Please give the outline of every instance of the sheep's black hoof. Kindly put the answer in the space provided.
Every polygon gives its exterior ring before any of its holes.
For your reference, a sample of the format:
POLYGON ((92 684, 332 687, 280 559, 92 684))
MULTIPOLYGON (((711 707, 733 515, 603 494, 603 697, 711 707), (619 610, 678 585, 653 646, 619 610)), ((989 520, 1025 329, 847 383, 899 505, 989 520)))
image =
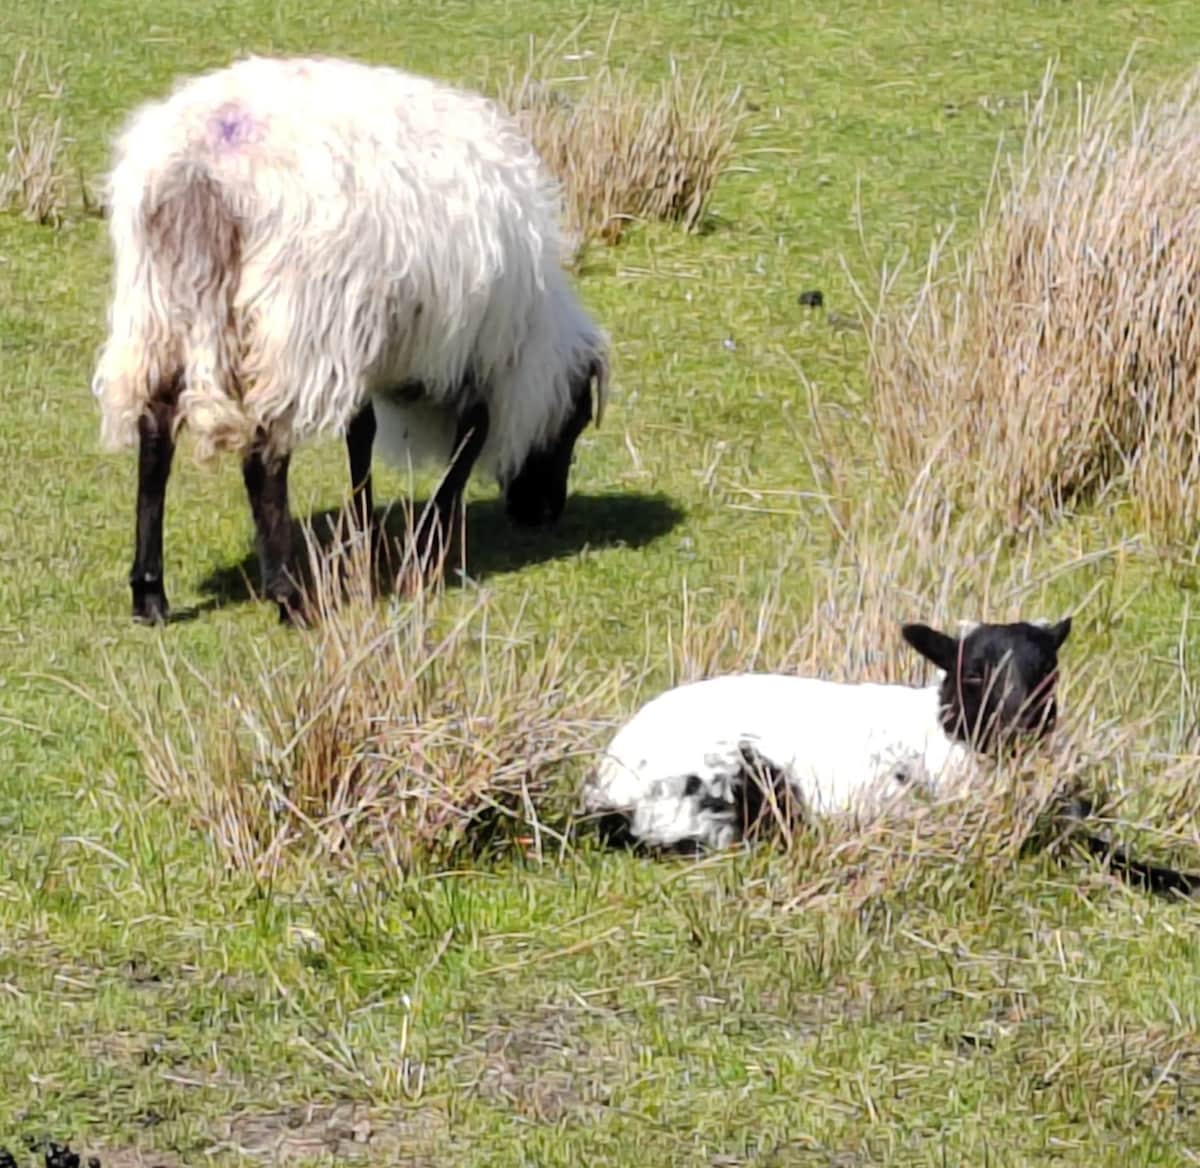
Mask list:
POLYGON ((436 578, 441 572, 450 550, 450 522, 436 515, 424 517, 413 536, 413 549, 416 561, 423 573, 430 578, 436 578))
POLYGON ((603 847, 615 850, 636 850, 639 846, 637 838, 633 834, 631 824, 628 816, 615 812, 604 812, 594 818, 594 828, 597 839, 603 847))
POLYGON ((304 614, 303 605, 298 595, 275 599, 280 624, 290 627, 299 628, 306 627, 307 623, 304 614))
MULTIPOLYGON (((391 560, 391 554, 386 534, 380 532, 373 535, 367 547, 366 582, 374 596, 380 575, 387 570, 391 560)), ((344 594, 355 582, 359 566, 355 559, 356 551, 347 548, 334 560, 333 581, 344 594)))
POLYGON ((370 549, 373 578, 377 578, 380 573, 384 573, 391 567, 394 556, 394 544, 388 533, 381 527, 377 527, 372 536, 370 549))
POLYGON ((169 614, 169 607, 161 578, 157 580, 131 581, 132 599, 132 614, 135 622, 147 625, 166 624, 169 614))

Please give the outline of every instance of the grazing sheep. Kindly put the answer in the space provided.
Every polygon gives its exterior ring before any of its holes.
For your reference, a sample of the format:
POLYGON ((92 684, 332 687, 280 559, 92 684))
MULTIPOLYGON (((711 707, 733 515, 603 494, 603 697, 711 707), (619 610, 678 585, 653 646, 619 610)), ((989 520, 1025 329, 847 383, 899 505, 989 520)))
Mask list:
POLYGON ((797 808, 804 816, 873 816, 914 790, 935 794, 973 777, 979 756, 994 755, 1022 736, 1041 737, 1056 722, 1057 653, 1070 632, 1070 617, 1053 626, 1026 623, 974 625, 960 640, 918 623, 903 626, 904 640, 943 671, 939 683, 921 688, 892 684, 855 684, 772 674, 728 675, 675 687, 646 704, 616 734, 584 789, 585 808, 647 846, 701 845, 718 849, 736 841, 757 818, 767 797, 797 808))
POLYGON ((109 183, 110 228, 116 263, 109 333, 93 378, 107 448, 139 447, 136 551, 131 577, 135 619, 160 622, 168 613, 161 562, 164 497, 178 429, 189 427, 201 462, 224 450, 240 454, 263 567, 264 591, 290 616, 299 598, 290 574, 289 453, 306 438, 345 433, 358 516, 371 518, 370 464, 378 424, 383 450, 402 465, 438 457, 450 464, 419 534, 424 543, 447 533, 473 467, 488 469, 503 487, 510 516, 522 525, 554 522, 563 510, 574 442, 605 403, 608 377, 608 340, 577 302, 562 268, 556 192, 528 140, 492 102, 398 70, 339 60, 251 58, 180 84, 169 98, 140 107, 121 134, 109 183))

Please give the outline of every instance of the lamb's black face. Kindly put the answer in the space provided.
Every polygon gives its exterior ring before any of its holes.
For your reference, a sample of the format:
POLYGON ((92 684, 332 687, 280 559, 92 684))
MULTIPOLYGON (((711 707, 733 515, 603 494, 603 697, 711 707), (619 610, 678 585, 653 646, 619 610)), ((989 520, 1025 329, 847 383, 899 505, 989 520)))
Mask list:
POLYGON ((950 736, 985 750, 994 744, 1009 742, 1022 735, 1042 737, 1054 727, 1058 713, 1055 698, 1059 650, 1070 632, 1071 621, 1069 617, 1053 626, 1024 623, 978 625, 960 640, 922 625, 906 625, 901 632, 910 645, 945 672, 940 691, 943 727, 950 736))
POLYGON ((506 509, 511 519, 521 526, 544 526, 557 522, 564 509, 568 491, 568 482, 576 441, 593 417, 592 394, 593 369, 589 369, 573 386, 573 405, 556 440, 548 446, 532 451, 506 488, 506 509))

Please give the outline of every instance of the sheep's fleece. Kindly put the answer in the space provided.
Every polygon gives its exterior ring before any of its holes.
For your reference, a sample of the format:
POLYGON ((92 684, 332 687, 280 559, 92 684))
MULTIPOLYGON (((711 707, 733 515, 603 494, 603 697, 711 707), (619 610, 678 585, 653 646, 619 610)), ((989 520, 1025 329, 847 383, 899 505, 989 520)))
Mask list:
POLYGON ((447 458, 454 433, 453 401, 466 384, 480 387, 493 421, 478 464, 501 479, 517 471, 528 451, 557 433, 571 405, 570 376, 605 350, 605 338, 579 305, 562 271, 557 192, 526 137, 493 102, 399 70, 340 60, 251 58, 180 84, 169 98, 141 106, 119 137, 108 193, 116 269, 109 335, 92 385, 102 407, 102 437, 110 448, 134 445, 144 405, 172 376, 182 373, 181 416, 193 433, 198 458, 246 448, 260 426, 271 449, 284 452, 312 435, 341 431, 369 395, 400 418, 381 418, 381 445, 392 458, 447 458))

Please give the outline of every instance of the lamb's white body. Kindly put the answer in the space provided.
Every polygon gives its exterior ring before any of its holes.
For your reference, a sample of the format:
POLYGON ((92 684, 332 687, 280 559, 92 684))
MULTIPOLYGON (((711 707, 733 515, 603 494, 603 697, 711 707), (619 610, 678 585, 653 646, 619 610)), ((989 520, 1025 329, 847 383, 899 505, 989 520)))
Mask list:
POLYGON ((970 750, 948 738, 940 725, 938 687, 846 683, 773 674, 737 674, 677 686, 648 703, 618 731, 584 788, 584 806, 592 813, 617 812, 628 818, 633 836, 652 847, 694 842, 717 848, 729 845, 738 836, 732 796, 746 769, 743 745, 783 773, 806 815, 869 818, 915 790, 941 794, 969 776, 975 761, 970 750))
POLYGON ((145 404, 176 367, 185 370, 180 409, 203 459, 223 449, 244 450, 260 426, 277 453, 317 434, 341 431, 370 396, 380 412, 380 447, 395 460, 448 459, 463 386, 474 385, 489 407, 492 426, 477 465, 505 480, 534 446, 555 435, 571 404, 570 376, 596 357, 603 403, 606 340, 578 303, 562 271, 556 192, 524 134, 490 101, 402 71, 340 60, 251 58, 181 84, 170 97, 138 109, 119 138, 108 198, 116 268, 109 336, 92 385, 103 409, 102 434, 109 447, 134 445, 145 404), (226 211, 237 226, 236 273, 212 262, 195 206, 226 211), (182 238, 183 258, 155 252, 155 230, 182 238), (163 227, 163 207, 192 207, 180 228, 163 227), (420 400, 403 391, 420 384, 420 400))

